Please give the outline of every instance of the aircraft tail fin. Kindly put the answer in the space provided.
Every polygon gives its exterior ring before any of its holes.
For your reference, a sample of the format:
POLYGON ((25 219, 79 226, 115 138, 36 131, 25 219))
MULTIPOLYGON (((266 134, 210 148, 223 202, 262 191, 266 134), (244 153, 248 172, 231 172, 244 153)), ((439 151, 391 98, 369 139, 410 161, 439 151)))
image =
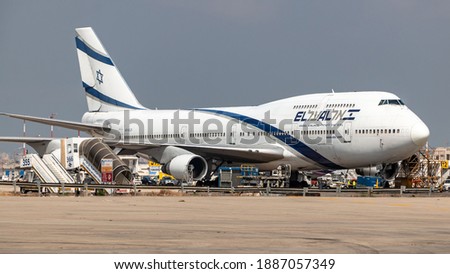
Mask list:
POLYGON ((83 87, 86 93, 88 108, 90 112, 100 112, 131 109, 146 109, 139 102, 123 78, 120 72, 91 27, 76 28, 77 35, 75 39, 83 87))

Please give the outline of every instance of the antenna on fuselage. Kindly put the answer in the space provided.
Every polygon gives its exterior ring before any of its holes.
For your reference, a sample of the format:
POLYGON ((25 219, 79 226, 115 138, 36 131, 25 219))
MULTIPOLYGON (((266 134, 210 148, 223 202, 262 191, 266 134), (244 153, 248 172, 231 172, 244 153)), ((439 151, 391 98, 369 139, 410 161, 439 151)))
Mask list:
POLYGON ((332 93, 334 94, 335 93, 334 89, 331 89, 332 93))

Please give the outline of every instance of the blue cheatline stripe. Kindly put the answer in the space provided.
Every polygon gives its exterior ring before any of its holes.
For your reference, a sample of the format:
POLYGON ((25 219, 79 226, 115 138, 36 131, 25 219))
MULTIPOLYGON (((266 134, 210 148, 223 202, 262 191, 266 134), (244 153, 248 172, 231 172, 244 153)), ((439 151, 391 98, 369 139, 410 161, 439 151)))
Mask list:
POLYGON ((96 60, 109 65, 114 66, 113 62, 112 61, 109 57, 104 56, 98 53, 92 49, 85 43, 80 39, 77 36, 75 39, 77 48, 96 60))
POLYGON ((83 87, 87 93, 100 100, 106 103, 117 106, 132 109, 143 109, 141 108, 129 105, 125 103, 119 101, 115 99, 103 94, 99 91, 83 82, 83 87))
POLYGON ((271 125, 253 118, 239 114, 234 113, 225 111, 209 109, 197 109, 195 110, 215 113, 221 115, 227 116, 251 125, 259 129, 269 133, 284 143, 303 155, 321 165, 331 169, 343 169, 343 167, 336 164, 332 162, 299 140, 289 134, 286 134, 281 130, 271 125))

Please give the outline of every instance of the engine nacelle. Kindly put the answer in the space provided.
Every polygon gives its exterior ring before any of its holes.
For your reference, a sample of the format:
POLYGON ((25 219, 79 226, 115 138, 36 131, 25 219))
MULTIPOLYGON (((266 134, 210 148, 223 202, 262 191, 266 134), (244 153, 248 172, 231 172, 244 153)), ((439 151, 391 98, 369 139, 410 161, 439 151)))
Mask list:
POLYGON ((356 173, 359 175, 364 176, 376 176, 380 169, 380 167, 375 166, 373 167, 369 167, 356 169, 356 173))
POLYGON ((394 180, 396 177, 399 171, 400 165, 399 163, 390 163, 392 164, 387 164, 383 165, 383 167, 380 171, 380 176, 384 179, 390 181, 394 180))
POLYGON ((373 167, 371 167, 356 169, 357 174, 363 176, 377 176, 381 177, 385 180, 390 181, 394 180, 398 173, 400 167, 400 163, 389 163, 391 164, 386 164, 380 165, 373 167))
POLYGON ((203 179, 207 173, 208 167, 206 160, 202 157, 194 154, 183 154, 175 157, 167 163, 162 167, 162 171, 171 175, 177 179, 186 179, 189 172, 190 168, 192 169, 193 180, 196 181, 203 179))

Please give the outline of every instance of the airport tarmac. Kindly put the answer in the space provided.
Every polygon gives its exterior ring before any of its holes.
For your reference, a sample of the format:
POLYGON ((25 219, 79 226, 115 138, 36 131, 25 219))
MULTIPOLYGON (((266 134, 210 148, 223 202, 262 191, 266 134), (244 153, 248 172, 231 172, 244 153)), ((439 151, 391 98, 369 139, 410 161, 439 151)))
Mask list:
POLYGON ((0 253, 214 253, 364 253, 450 253, 450 198, 397 198, 297 197, 258 197, 215 196, 211 197, 179 196, 159 197, 155 196, 91 197, 15 197, 1 196, 0 201, 0 253))

